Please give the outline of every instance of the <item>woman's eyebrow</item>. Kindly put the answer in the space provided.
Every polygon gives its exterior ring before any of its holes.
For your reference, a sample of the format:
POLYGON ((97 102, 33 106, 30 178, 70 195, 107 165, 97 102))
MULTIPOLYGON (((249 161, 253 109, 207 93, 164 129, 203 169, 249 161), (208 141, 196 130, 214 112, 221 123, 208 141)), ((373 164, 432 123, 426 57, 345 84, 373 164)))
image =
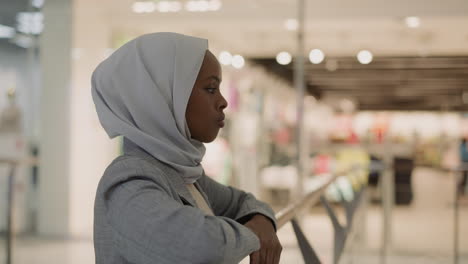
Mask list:
POLYGON ((210 75, 207 79, 206 77, 206 81, 208 79, 213 79, 219 83, 221 83, 221 79, 217 76, 213 75, 211 77, 210 75))

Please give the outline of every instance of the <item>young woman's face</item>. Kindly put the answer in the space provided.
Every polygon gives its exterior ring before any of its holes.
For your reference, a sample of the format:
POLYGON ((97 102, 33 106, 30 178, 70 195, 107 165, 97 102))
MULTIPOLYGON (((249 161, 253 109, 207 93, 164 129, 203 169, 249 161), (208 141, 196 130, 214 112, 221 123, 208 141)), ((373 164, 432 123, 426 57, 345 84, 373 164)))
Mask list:
POLYGON ((186 111, 186 119, 192 138, 205 143, 212 142, 216 137, 219 131, 224 125, 224 115, 223 111, 227 106, 227 102, 220 92, 219 88, 222 77, 221 67, 215 56, 209 51, 207 51, 196 81, 189 99, 186 111))

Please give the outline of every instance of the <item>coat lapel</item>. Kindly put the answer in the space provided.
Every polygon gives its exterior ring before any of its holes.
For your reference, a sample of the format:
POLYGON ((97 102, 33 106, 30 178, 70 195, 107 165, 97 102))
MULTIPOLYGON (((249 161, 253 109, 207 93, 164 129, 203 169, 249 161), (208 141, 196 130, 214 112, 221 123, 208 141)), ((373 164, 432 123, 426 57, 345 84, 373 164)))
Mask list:
POLYGON ((185 182, 184 182, 182 177, 176 173, 171 173, 166 171, 168 178, 169 181, 171 181, 173 187, 178 194, 181 199, 189 204, 194 207, 197 207, 196 203, 194 199, 187 188, 185 182))

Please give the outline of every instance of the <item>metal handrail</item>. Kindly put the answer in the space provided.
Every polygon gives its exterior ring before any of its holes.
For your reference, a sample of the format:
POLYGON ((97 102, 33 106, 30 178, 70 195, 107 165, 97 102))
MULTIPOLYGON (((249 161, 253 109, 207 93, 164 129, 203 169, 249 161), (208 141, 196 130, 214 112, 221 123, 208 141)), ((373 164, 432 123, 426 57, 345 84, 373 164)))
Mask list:
POLYGON ((314 264, 321 263, 320 259, 308 241, 301 228, 297 220, 299 213, 305 209, 320 202, 322 203, 326 210, 334 227, 335 233, 334 263, 337 263, 343 251, 347 236, 350 230, 353 216, 359 206, 361 200, 362 189, 355 193, 356 197, 352 202, 348 202, 343 198, 342 203, 345 208, 347 217, 346 226, 344 226, 338 222, 335 212, 330 206, 324 195, 328 187, 336 181, 338 177, 346 176, 357 170, 368 168, 367 166, 361 166, 357 165, 332 174, 321 177, 321 181, 314 190, 309 192, 302 197, 291 203, 275 214, 277 221, 277 229, 282 228, 286 223, 291 222, 294 231, 300 247, 304 260, 306 264, 314 264))
POLYGON ((308 193, 301 198, 294 202, 293 202, 278 212, 275 216, 277 220, 277 228, 279 229, 294 218, 299 212, 311 205, 316 203, 320 200, 320 196, 324 193, 328 186, 333 183, 336 179, 346 173, 349 173, 351 170, 348 171, 335 174, 337 175, 323 176, 329 178, 324 180, 324 182, 320 184, 318 188, 308 193))
POLYGON ((468 164, 463 164, 459 166, 453 167, 446 167, 432 166, 421 164, 415 164, 415 166, 424 167, 442 171, 445 172, 449 172, 453 173, 460 172, 467 172, 468 170, 468 164))
POLYGON ((17 165, 28 165, 32 166, 40 164, 39 163, 38 159, 34 157, 22 159, 5 158, 1 158, 0 156, 0 164, 4 164, 17 165))

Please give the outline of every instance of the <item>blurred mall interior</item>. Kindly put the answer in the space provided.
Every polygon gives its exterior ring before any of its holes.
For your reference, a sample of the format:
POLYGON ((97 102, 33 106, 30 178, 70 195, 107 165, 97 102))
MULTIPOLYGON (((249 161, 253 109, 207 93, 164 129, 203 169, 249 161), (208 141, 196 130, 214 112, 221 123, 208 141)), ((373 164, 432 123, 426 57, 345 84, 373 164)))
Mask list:
MULTIPOLYGON (((250 192, 270 204, 277 213, 311 193, 320 193, 315 200, 297 212, 295 219, 321 263, 468 263, 468 191, 467 176, 468 149, 463 140, 468 134, 468 0, 414 0, 410 1, 340 0, 153 0, 0 0, 0 263, 29 264, 73 264, 94 263, 93 236, 93 205, 97 184, 105 168, 121 151, 121 139, 109 140, 97 118, 90 91, 90 76, 97 64, 130 39, 149 32, 175 32, 206 38, 212 51, 223 65, 222 91, 228 102, 226 125, 215 142, 208 144, 203 164, 207 174, 218 181, 250 192)), ((304 261, 301 244, 290 220, 277 232, 284 248, 281 263, 318 263, 304 261)))

